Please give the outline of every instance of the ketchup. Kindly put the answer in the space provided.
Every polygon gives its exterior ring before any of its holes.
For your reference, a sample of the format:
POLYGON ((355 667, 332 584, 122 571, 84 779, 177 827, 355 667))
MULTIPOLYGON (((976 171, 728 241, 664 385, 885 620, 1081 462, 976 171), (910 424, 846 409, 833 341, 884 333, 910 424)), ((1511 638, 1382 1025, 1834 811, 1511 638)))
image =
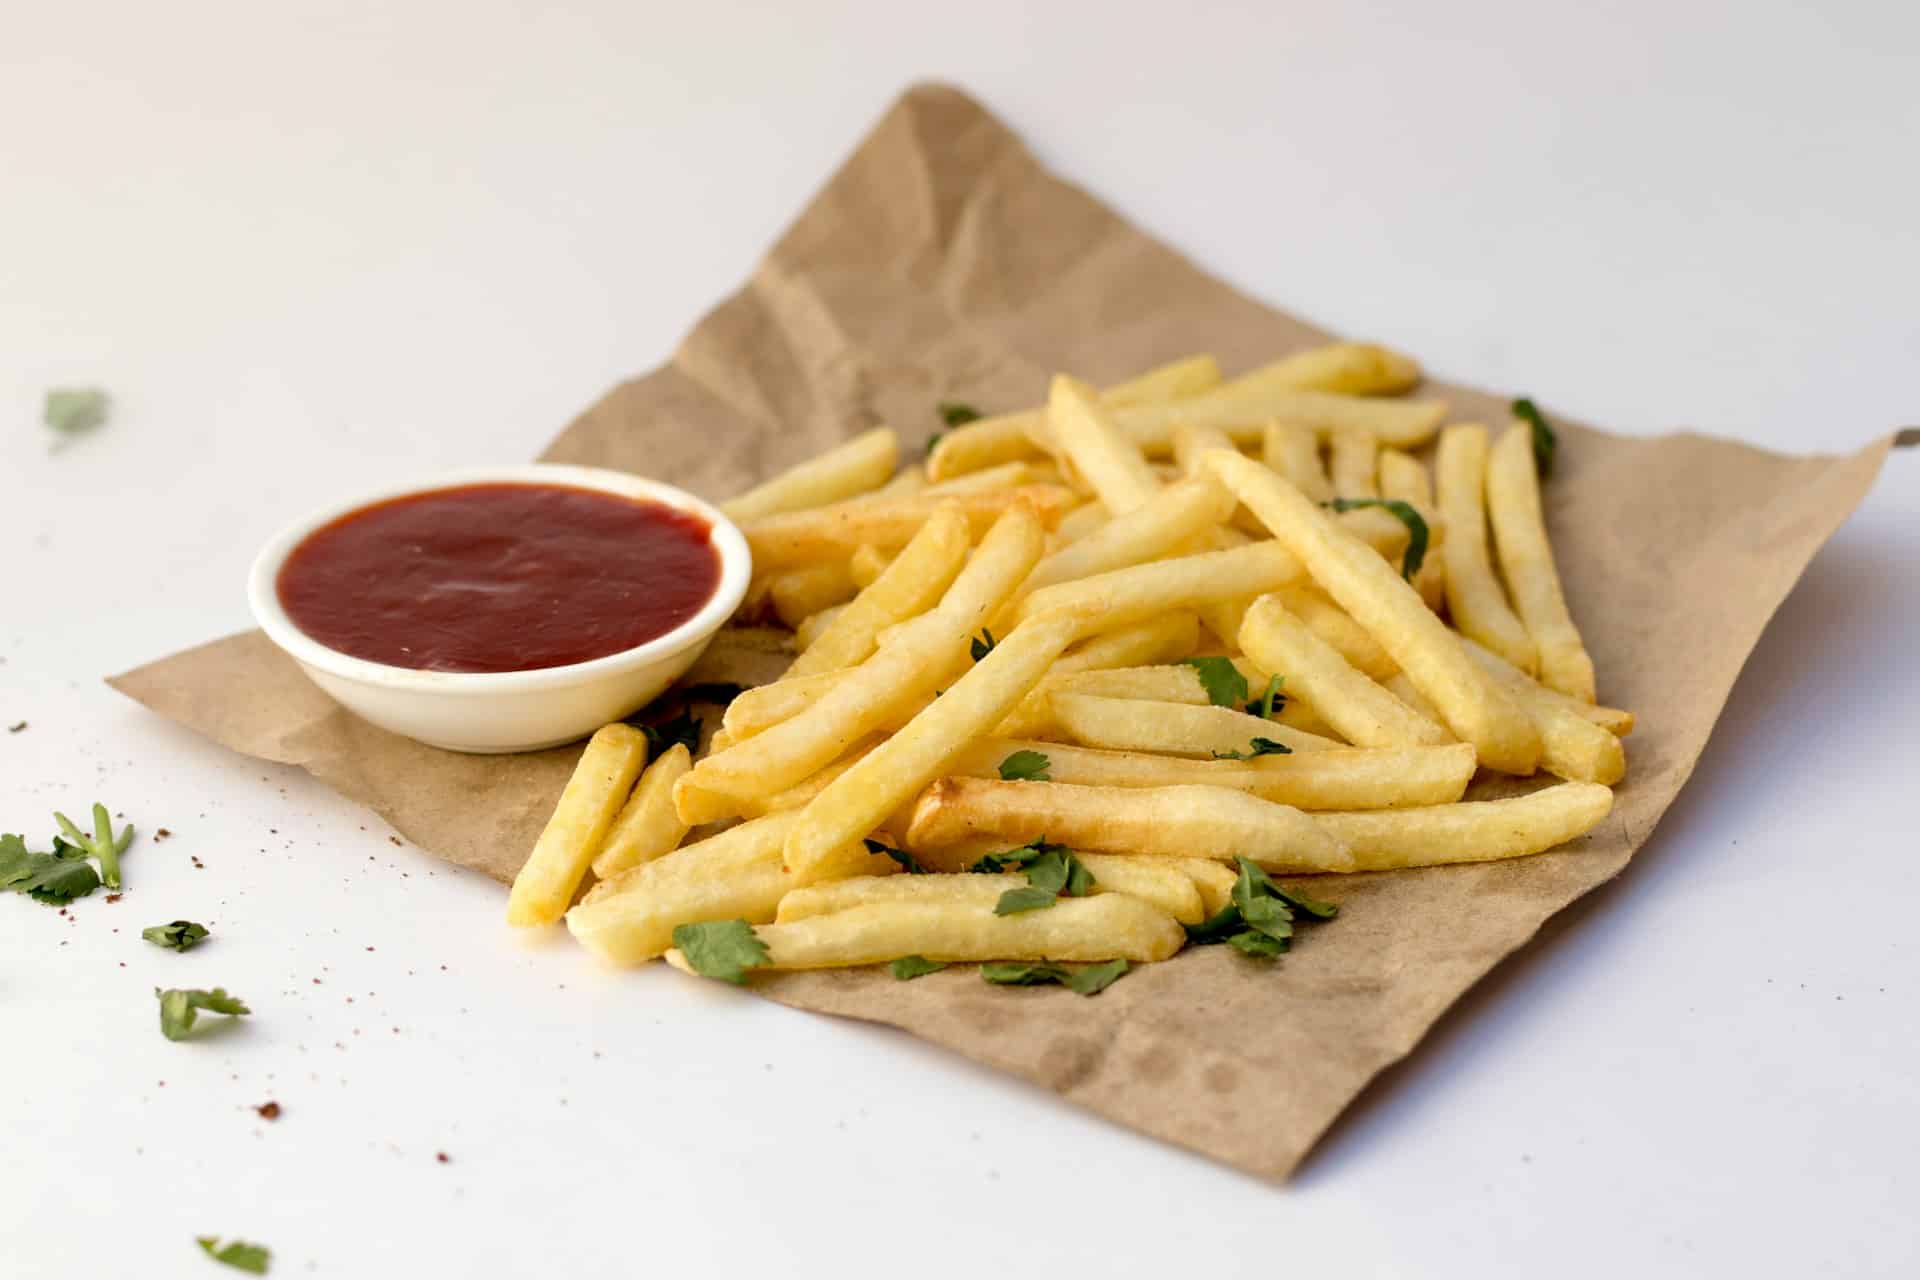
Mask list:
POLYGON ((305 537, 290 554, 276 579, 280 603, 297 629, 337 652, 396 667, 451 672, 507 672, 551 668, 608 656, 657 638, 692 618, 717 591, 721 564, 706 520, 660 503, 559 484, 485 483, 408 495, 351 511, 305 537))

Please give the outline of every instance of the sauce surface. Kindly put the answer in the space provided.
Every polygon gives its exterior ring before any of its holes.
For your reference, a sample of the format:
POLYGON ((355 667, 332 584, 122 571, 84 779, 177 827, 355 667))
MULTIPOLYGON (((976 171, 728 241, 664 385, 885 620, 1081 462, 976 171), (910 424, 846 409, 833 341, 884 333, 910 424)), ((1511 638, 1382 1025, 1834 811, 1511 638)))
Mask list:
POLYGON ((312 532, 290 553, 277 578, 278 599, 296 627, 321 644, 351 656, 399 667, 450 672, 507 672, 556 667, 608 656, 663 635, 695 615, 717 590, 721 566, 706 520, 661 504, 563 484, 485 483, 409 495, 357 509, 312 532))

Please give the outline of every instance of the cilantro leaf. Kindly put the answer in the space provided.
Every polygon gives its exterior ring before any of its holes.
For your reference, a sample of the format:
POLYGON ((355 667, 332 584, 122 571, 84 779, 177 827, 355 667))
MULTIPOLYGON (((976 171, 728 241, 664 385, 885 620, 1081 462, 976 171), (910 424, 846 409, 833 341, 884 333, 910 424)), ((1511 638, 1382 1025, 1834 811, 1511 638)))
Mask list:
POLYGON ((1252 958, 1274 959, 1289 949, 1289 939, 1276 938, 1267 934, 1249 929, 1228 936, 1224 942, 1252 958))
POLYGON ((211 991, 200 989, 154 989, 160 1004, 160 1023, 163 1034, 170 1040, 178 1041, 187 1038, 195 1024, 199 1010, 235 1016, 249 1015, 251 1011, 241 1000, 228 994, 223 988, 215 987, 211 991))
POLYGON ((930 458, 934 453, 948 432, 942 431, 937 431, 930 436, 926 445, 925 456, 930 458))
POLYGON ((1249 691, 1245 678, 1231 659, 1223 657, 1189 657, 1177 664, 1194 668, 1212 705, 1237 708, 1247 700, 1249 691))
POLYGON ((1289 950, 1296 923, 1296 909, 1317 920, 1331 919, 1338 911, 1337 905, 1320 902, 1280 888, 1263 869, 1244 857, 1237 858, 1239 874, 1228 905, 1199 925, 1187 927, 1188 940, 1196 945, 1226 943, 1250 957, 1272 959, 1289 950))
POLYGON ((92 865, 85 860, 64 858, 56 855, 34 855, 51 859, 12 887, 43 903, 63 904, 84 896, 101 886, 102 881, 92 865))
POLYGON ((1047 846, 1023 863, 1029 882, 1027 887, 1005 891, 996 904, 995 914, 1002 916, 1051 907, 1061 895, 1072 897, 1087 896, 1097 884, 1092 875, 1074 855, 1060 846, 1047 846))
POLYGON ((683 707, 677 716, 657 724, 642 724, 638 726, 648 741, 650 757, 655 759, 677 744, 684 744, 690 752, 697 752, 701 730, 701 721, 693 715, 690 707, 683 707))
POLYGON ((1279 692, 1284 678, 1278 675, 1271 675, 1264 692, 1261 696, 1247 703, 1244 713, 1270 720, 1277 706, 1284 706, 1286 699, 1279 692))
POLYGON ((996 647, 997 642, 990 629, 983 628, 980 638, 975 636, 970 642, 970 655, 976 663, 986 657, 996 647))
POLYGON ((986 982, 998 985, 1012 985, 1031 986, 1062 982, 1069 976, 1065 968, 1045 962, 989 962, 981 965, 981 976, 986 982))
POLYGON ((110 816, 104 805, 95 802, 90 813, 94 822, 94 833, 90 836, 82 832, 62 813, 57 812, 53 815, 69 842, 100 862, 100 880, 109 888, 121 887, 119 856, 126 849, 135 833, 131 823, 117 835, 113 832, 110 816))
POLYGON ((1131 966, 1125 958, 1118 958, 1104 963, 1085 966, 1071 974, 1065 979, 1063 984, 1081 996, 1090 996, 1098 994, 1129 971, 1131 966))
POLYGON ((881 842, 869 838, 864 840, 864 844, 870 853, 886 855, 902 867, 907 874, 918 875, 930 873, 930 869, 921 864, 911 853, 888 846, 881 842))
POLYGON ((1525 422, 1530 428, 1532 446, 1538 474, 1544 479, 1550 476, 1557 451, 1557 434, 1543 414, 1531 400, 1523 397, 1512 401, 1511 410, 1515 417, 1525 422))
POLYGON ((766 945, 758 938, 750 924, 743 920, 677 925, 672 932, 673 944, 698 974, 744 986, 747 971, 765 964, 768 957, 766 945))
POLYGON ((948 968, 947 962, 931 961, 917 954, 896 958, 889 966, 889 971, 896 980, 907 981, 948 968))
POLYGON ((46 426, 55 431, 71 436, 101 426, 108 417, 110 399, 106 391, 96 388, 54 388, 46 393, 43 416, 46 426))
POLYGON ((183 920, 177 920, 165 925, 148 927, 142 931, 142 937, 149 942, 167 949, 183 952, 192 948, 209 936, 209 930, 199 923, 183 920))
POLYGON ((995 916, 1005 916, 1053 907, 1058 897, 1058 891, 1033 886, 1004 891, 994 907, 995 916))
POLYGON ((1009 754, 999 765, 999 776, 1004 780, 1050 781, 1049 773, 1050 761, 1046 754, 1029 749, 1022 749, 1009 754))
POLYGON ((967 868, 970 873, 992 874, 1020 868, 1049 852, 1064 850, 1067 846, 1049 843, 1043 837, 1021 847, 983 856, 967 868))
POLYGON ((983 416, 975 407, 962 402, 942 402, 937 405, 939 415, 948 428, 959 427, 978 420, 983 416))
POLYGON ((271 1252, 268 1247, 236 1240, 220 1246, 216 1236, 200 1236, 195 1239, 206 1253, 215 1260, 233 1268, 256 1275, 268 1274, 271 1252))
POLYGON ((1400 520, 1408 529, 1410 537, 1403 561, 1403 578, 1410 580, 1421 570, 1428 547, 1430 531, 1424 519, 1412 505, 1400 499, 1355 498, 1334 498, 1328 504, 1336 513, 1366 507, 1378 507, 1386 510, 1400 520))
POLYGON ((735 683, 717 682, 708 682, 687 686, 679 691, 689 702, 699 702, 723 706, 729 705, 733 699, 746 690, 744 686, 735 683))
POLYGON ((1227 760, 1246 760, 1265 755, 1277 755, 1292 754, 1291 748, 1272 739, 1257 736, 1250 739, 1250 748, 1244 751, 1234 750, 1213 752, 1213 758, 1227 760))

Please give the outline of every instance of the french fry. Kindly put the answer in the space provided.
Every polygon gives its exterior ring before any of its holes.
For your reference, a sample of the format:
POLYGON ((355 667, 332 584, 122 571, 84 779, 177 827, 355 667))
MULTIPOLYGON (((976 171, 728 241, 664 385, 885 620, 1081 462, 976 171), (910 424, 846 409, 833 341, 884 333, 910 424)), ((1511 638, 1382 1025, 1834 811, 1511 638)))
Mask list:
POLYGON ((1198 623, 1192 613, 1172 611, 1108 630, 1082 641, 1071 649, 1054 664, 1053 673, 1063 674, 1124 666, 1144 665, 1167 661, 1193 652, 1198 642, 1198 623))
POLYGON ((1059 468, 1050 462, 1038 461, 1012 461, 982 470, 970 472, 926 486, 920 492, 929 496, 947 496, 960 493, 1019 487, 1032 484, 1062 485, 1066 482, 1059 468))
POLYGON ((1336 495, 1343 498, 1379 498, 1377 476, 1380 444, 1371 432, 1363 430, 1333 432, 1329 439, 1329 470, 1331 482, 1336 495))
POLYGON ((1494 572, 1489 553, 1485 499, 1488 446, 1488 429, 1478 424, 1449 425, 1441 434, 1436 454, 1438 503, 1449 534, 1441 550, 1446 572, 1445 585, 1449 615, 1458 631, 1530 674, 1538 671, 1538 651, 1526 628, 1508 604, 1506 594, 1494 572))
POLYGON ((1022 588, 1023 594, 1061 582, 1079 579, 1151 561, 1180 547, 1227 518, 1235 504, 1231 496, 1210 475, 1180 482, 1164 489, 1133 511, 1111 520, 1074 543, 1043 558, 1022 588))
MULTIPOLYGON (((780 900, 805 882, 781 868, 780 843, 798 818, 797 812, 784 812, 747 822, 638 866, 597 887, 591 897, 567 913, 566 923, 573 936, 601 959, 616 966, 638 964, 663 954, 671 945, 675 925, 735 919, 756 923, 773 920, 780 900)), ((866 854, 863 848, 857 857, 849 850, 847 865, 866 875, 886 875, 894 866, 885 856, 866 854)))
POLYGON ((1067 375, 1056 375, 1050 389, 1046 426, 1054 450, 1071 462, 1113 516, 1122 516, 1149 501, 1162 488, 1160 479, 1148 465, 1139 448, 1115 429, 1092 387, 1067 375))
POLYGON ((1317 584, 1372 635, 1441 713, 1453 734, 1474 745, 1482 764, 1508 773, 1529 774, 1537 765, 1541 742, 1531 719, 1468 658, 1461 643, 1387 563, 1353 539, 1342 536, 1312 503, 1272 472, 1236 454, 1215 451, 1208 459, 1219 475, 1310 571, 1317 584))
POLYGON ((1086 614, 1067 612, 1037 617, 1015 628, 928 707, 824 789, 804 810, 802 821, 787 838, 786 863, 805 876, 828 874, 849 843, 867 835, 939 774, 946 760, 969 741, 990 729, 1031 690, 1087 623, 1086 614))
POLYGON ((1226 432, 1238 447, 1259 443, 1270 420, 1306 427, 1325 437, 1341 431, 1364 430, 1372 432, 1380 443, 1403 449, 1415 448, 1430 439, 1446 415, 1445 402, 1386 400, 1319 392, 1273 388, 1235 382, 1209 394, 1170 404, 1142 405, 1113 409, 1111 415, 1114 426, 1150 457, 1171 454, 1173 429, 1183 424, 1216 427, 1226 432))
POLYGON ((1357 343, 1333 343, 1300 352, 1255 371, 1249 378, 1260 378, 1281 386, 1354 395, 1396 395, 1415 387, 1422 377, 1419 365, 1410 358, 1380 345, 1357 343))
MULTIPOLYGON (((1027 886, 1027 876, 1018 873, 974 874, 964 872, 851 878, 825 882, 793 891, 780 902, 775 922, 782 924, 876 903, 934 903, 992 909, 1004 893, 1027 886)), ((1197 924, 1204 918, 1202 897, 1192 877, 1171 860, 1088 854, 1079 858, 1095 880, 1093 893, 1123 893, 1149 902, 1184 924, 1197 924)))
POLYGON ((1095 891, 1125 894, 1150 903, 1184 924, 1199 924, 1206 916, 1203 897, 1195 882, 1195 877, 1182 869, 1174 859, 1144 856, 1121 856, 1093 853, 1076 855, 1095 879, 1095 891))
POLYGON ((756 818, 771 813, 801 808, 882 739, 879 734, 861 741, 846 754, 793 787, 767 795, 739 796, 707 791, 698 787, 676 783, 674 795, 676 810, 690 827, 737 818, 756 818))
POLYGON ((1268 594, 1254 603, 1239 633, 1240 644, 1250 658, 1272 671, 1285 672, 1288 697, 1302 699, 1341 736, 1355 745, 1371 747, 1441 745, 1453 740, 1447 731, 1359 671, 1301 621, 1292 616, 1277 597, 1268 594))
MULTIPOLYGON (((936 903, 877 903, 782 924, 760 926, 755 932, 767 950, 766 968, 781 970, 829 968, 880 964, 909 955, 950 963, 1002 960, 1101 961, 1118 959, 1145 963, 1170 958, 1185 942, 1185 931, 1172 917, 1141 899, 1118 893, 1065 899, 1046 909, 996 917, 990 907, 936 903)), ((670 964, 679 955, 669 951, 670 964)))
POLYGON ((1110 521, 1111 516, 1099 502, 1089 502, 1066 513, 1054 529, 1050 550, 1056 552, 1097 531, 1110 521))
POLYGON ((880 631, 925 611, 939 599, 960 571, 971 545, 968 521, 957 505, 938 508, 885 571, 808 643, 787 673, 788 680, 857 665, 874 651, 880 631))
MULTIPOLYGON (((1054 671, 1040 689, 1049 695, 1054 691, 1107 697, 1206 705, 1212 701, 1196 669, 1188 665, 1153 665, 1071 672, 1054 671)), ((1334 731, 1302 702, 1282 696, 1272 721, 1319 736, 1331 736, 1334 731)), ((1249 688, 1249 706, 1267 686, 1270 673, 1244 658, 1231 659, 1249 688)))
POLYGON ((1406 525, 1388 511, 1375 507, 1362 507, 1331 514, 1332 523, 1377 552, 1390 565, 1398 567, 1410 542, 1410 532, 1406 525))
POLYGON ((1078 501, 1069 490, 1057 485, 1031 485, 1013 489, 962 492, 943 496, 920 493, 906 497, 853 502, 768 517, 743 526, 757 569, 769 573, 798 564, 851 555, 864 543, 886 549, 904 546, 942 503, 955 503, 964 511, 974 532, 981 532, 1009 508, 1026 503, 1049 525, 1078 501))
POLYGON ((890 480, 873 491, 870 496, 876 498, 904 497, 923 491, 929 484, 925 468, 918 464, 910 464, 902 469, 890 480))
POLYGON ((894 553, 886 551, 872 544, 862 544, 850 558, 848 567, 850 575, 857 586, 863 590, 877 580, 894 558, 894 553))
POLYGON ((1338 749, 1347 744, 1227 708, 1097 696, 1055 691, 1048 694, 1057 731, 1083 745, 1107 749, 1214 758, 1251 751, 1253 738, 1266 738, 1297 752, 1338 749))
POLYGON ((1329 502, 1335 495, 1333 484, 1321 459, 1318 433, 1307 427, 1273 421, 1264 428, 1263 456, 1267 465, 1290 482, 1316 504, 1329 502))
POLYGON ((894 431, 883 427, 867 431, 720 505, 727 517, 741 523, 840 502, 880 487, 891 477, 898 462, 898 443, 894 431))
POLYGON ((553 924, 563 916, 647 760, 647 740, 639 730, 624 724, 609 724, 596 732, 589 741, 553 812, 511 888, 506 921, 517 928, 553 924))
POLYGON ((1103 750, 1025 739, 998 737, 976 740, 947 763, 948 775, 998 779, 1000 764, 1016 751, 1031 750, 1048 757, 1048 776, 1054 783, 1107 787, 1151 787, 1182 784, 1229 787, 1303 810, 1367 809, 1448 804, 1460 799, 1475 772, 1475 756, 1470 744, 1398 749, 1347 749, 1305 752, 1240 761, 1199 760, 1173 756, 1103 750))
POLYGON ((1174 428, 1172 442, 1175 461, 1182 478, 1203 474, 1201 463, 1203 454, 1209 449, 1218 448, 1232 449, 1236 447, 1225 432, 1216 427, 1190 424, 1182 424, 1174 428))
POLYGON ((1447 527, 1437 508, 1426 468, 1419 460, 1399 450, 1385 449, 1379 453, 1378 474, 1380 495, 1387 499, 1407 502, 1419 512, 1429 527, 1429 551, 1420 569, 1414 576, 1413 584, 1431 609, 1440 610, 1445 604, 1445 559, 1443 550, 1447 527))
POLYGON ((844 606, 835 605, 824 609, 801 620, 795 629, 794 642, 802 657, 810 646, 835 623, 844 610, 844 606))
POLYGON ((1634 712, 1597 704, 1592 705, 1581 703, 1574 699, 1567 699, 1579 713, 1618 737, 1625 737, 1631 734, 1635 724, 1634 712))
POLYGON ((645 768, 591 863, 594 875, 603 882, 632 867, 653 860, 675 849, 687 833, 688 825, 680 820, 673 803, 673 786, 691 767, 691 755, 686 745, 677 742, 645 768))
POLYGON ((1606 786, 1581 782, 1562 782, 1521 797, 1423 808, 1315 814, 1322 828, 1351 847, 1357 870, 1374 871, 1465 862, 1487 861, 1537 854, 1582 836, 1600 823, 1610 811, 1614 795, 1606 786))
POLYGON ((1438 722, 1444 719, 1433 705, 1406 676, 1403 672, 1396 670, 1393 675, 1380 683, 1406 705, 1431 720, 1438 722))
POLYGON ((1223 551, 1214 551, 1142 564, 1081 579, 1053 584, 1028 594, 1015 612, 1016 621, 1057 609, 1090 605, 1104 612, 1104 626, 1113 627, 1150 618, 1167 610, 1191 608, 1214 601, 1238 599, 1274 590, 1302 576, 1300 561, 1277 542, 1270 539, 1223 551))
POLYGON ((969 636, 985 625, 1031 572, 1044 550, 1045 534, 1041 517, 1030 508, 1010 508, 990 529, 939 602, 939 612, 959 623, 969 636))
POLYGON ((935 782, 918 798, 906 838, 911 848, 935 848, 984 836, 1002 838, 1016 845, 1043 838, 1081 849, 1124 855, 1197 856, 1228 860, 1241 855, 1270 870, 1293 872, 1350 870, 1354 862, 1344 846, 1302 811, 1229 788, 1181 785, 1150 788, 1099 787, 999 781, 948 777, 935 782))
POLYGON ((846 561, 835 559, 788 569, 773 575, 768 584, 769 594, 776 614, 785 625, 797 629, 802 622, 826 609, 843 604, 853 598, 856 590, 846 561))
POLYGON ((1530 433, 1526 426, 1509 427, 1489 455, 1486 477, 1488 510, 1504 576, 1512 591, 1515 607, 1538 651, 1540 682, 1584 703, 1596 701, 1595 668, 1567 608, 1544 521, 1530 433))
POLYGON ((1296 582, 1280 589, 1277 594, 1288 609, 1356 668, 1375 680, 1384 681, 1398 673, 1399 667, 1373 637, 1310 582, 1296 582))
POLYGON ((771 684, 744 690, 730 702, 723 713, 723 727, 734 742, 740 742, 792 717, 816 701, 844 677, 844 671, 832 671, 809 676, 784 678, 771 684))
POLYGON ((1468 653, 1526 709, 1540 731, 1543 745, 1541 767, 1563 779, 1609 785, 1619 782, 1625 773, 1625 753, 1617 736, 1582 713, 1585 704, 1540 684, 1495 654, 1468 641, 1468 653))

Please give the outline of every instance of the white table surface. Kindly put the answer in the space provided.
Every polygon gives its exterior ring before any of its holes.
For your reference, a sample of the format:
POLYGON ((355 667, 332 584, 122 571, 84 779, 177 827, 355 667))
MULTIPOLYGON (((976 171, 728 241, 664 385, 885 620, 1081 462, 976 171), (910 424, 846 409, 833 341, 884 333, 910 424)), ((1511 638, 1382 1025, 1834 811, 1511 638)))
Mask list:
POLYGON ((1324 323, 1405 346, 1442 374, 1515 390, 1632 433, 1689 426, 1791 451, 1850 449, 1920 414, 1920 190, 1913 6, 1714 5, 1309 7, 1256 19, 1221 6, 805 6, 453 3, 11 4, 0 21, 0 722, 0 828, 48 834, 48 811, 104 799, 139 824, 123 902, 86 898, 70 914, 0 899, 0 1273, 10 1277, 210 1276, 196 1233, 267 1242, 277 1275, 1179 1275, 1914 1275, 1920 1090, 1914 786, 1920 751, 1912 640, 1920 623, 1920 456, 1899 454, 1763 639, 1695 778, 1627 875, 1559 918, 1351 1111, 1289 1187, 1270 1186, 1114 1126, 898 1033, 802 1014, 662 971, 608 974, 564 940, 529 947, 507 936, 500 887, 391 842, 383 825, 294 771, 233 758, 106 690, 101 676, 246 625, 241 577, 255 546, 288 517, 371 480, 529 455, 612 381, 657 364, 696 316, 729 290, 902 86, 935 75, 978 92, 1059 168, 1234 281, 1324 323), (194 1044, 159 1037, 151 987, 219 983, 252 1002, 251 1020, 194 1044), (45 387, 78 381, 112 388, 112 425, 54 454, 36 420, 45 387), (183 915, 210 923, 216 939, 184 957, 143 944, 138 929, 183 915))

